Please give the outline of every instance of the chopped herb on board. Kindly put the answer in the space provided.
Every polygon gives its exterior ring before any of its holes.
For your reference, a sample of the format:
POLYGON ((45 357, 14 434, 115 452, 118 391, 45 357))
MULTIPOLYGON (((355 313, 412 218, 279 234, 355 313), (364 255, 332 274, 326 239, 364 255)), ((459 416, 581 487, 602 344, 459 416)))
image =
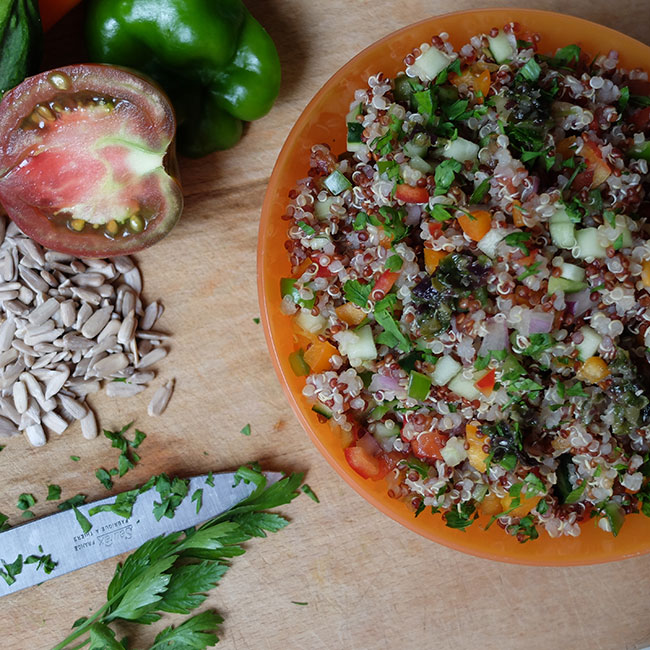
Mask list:
POLYGON ((305 493, 310 498, 317 503, 321 503, 318 497, 313 490, 307 483, 303 484, 301 488, 304 494, 305 493))
POLYGON ((17 503, 17 508, 23 511, 25 511, 34 506, 36 502, 36 498, 32 494, 28 493, 20 493, 17 503))
POLYGON ((70 458, 72 461, 77 462, 80 460, 80 457, 75 455, 71 455, 70 458))
POLYGON ((170 480, 168 476, 164 473, 155 477, 154 487, 160 496, 160 502, 154 502, 153 513, 158 522, 162 517, 173 518, 176 510, 187 494, 189 487, 189 480, 177 478, 170 480))
MULTIPOLYGON (((88 646, 95 650, 125 650, 125 646, 117 640, 111 625, 125 621, 137 624, 147 624, 157 621, 167 613, 189 615, 206 601, 208 591, 212 590, 230 567, 230 559, 249 550, 241 544, 255 537, 264 538, 270 533, 279 531, 289 523, 285 517, 267 510, 287 504, 297 496, 302 478, 301 474, 292 474, 271 485, 260 471, 253 466, 238 469, 237 476, 254 486, 254 491, 246 500, 198 528, 160 536, 146 542, 118 565, 107 592, 106 603, 95 612, 78 619, 70 635, 52 650, 88 646)), ((150 649, 204 650, 218 641, 215 633, 223 619, 209 610, 183 619, 173 627, 165 627, 156 637, 150 649)))
POLYGON ((142 490, 135 489, 118 494, 115 499, 114 503, 109 504, 105 504, 91 508, 88 513, 91 517, 100 512, 111 512, 122 518, 129 519, 132 514, 133 506, 142 490))
POLYGON ((192 493, 191 500, 192 502, 196 502, 196 513, 198 514, 201 509, 202 505, 203 495, 203 489, 199 488, 192 493))
POLYGON ((48 494, 45 500, 60 500, 62 491, 60 486, 55 484, 49 484, 48 487, 48 494))
POLYGON ((84 534, 89 532, 92 528, 92 525, 88 519, 80 512, 76 506, 73 506, 72 510, 73 509, 76 519, 80 526, 84 534))
POLYGON ((95 475, 101 484, 108 490, 112 489, 113 483, 111 478, 111 474, 106 470, 102 468, 96 469, 95 475))
POLYGON ((240 433, 246 436, 250 436, 251 434, 251 428, 250 424, 246 424, 241 430, 240 433))

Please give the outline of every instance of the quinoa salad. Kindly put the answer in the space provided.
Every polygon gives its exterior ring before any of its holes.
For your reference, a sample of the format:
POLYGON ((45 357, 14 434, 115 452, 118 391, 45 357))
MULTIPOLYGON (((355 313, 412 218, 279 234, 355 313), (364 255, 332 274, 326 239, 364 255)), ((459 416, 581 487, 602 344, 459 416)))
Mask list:
POLYGON ((539 36, 514 23, 477 35, 456 52, 443 32, 404 57, 405 70, 392 79, 379 72, 354 94, 347 117, 347 151, 332 151, 325 143, 312 146, 308 177, 298 180, 283 217, 289 226, 286 247, 293 273, 281 281, 282 311, 293 319, 296 347, 289 360, 294 373, 305 378, 303 393, 319 416, 340 430, 346 462, 366 480, 384 480, 389 496, 409 504, 415 514, 440 513, 449 528, 498 526, 521 542, 535 539, 544 531, 552 537, 577 536, 588 522, 616 536, 629 513, 650 516, 650 180, 650 85, 646 71, 622 69, 615 51, 594 56, 572 43, 550 54, 541 50, 539 36))

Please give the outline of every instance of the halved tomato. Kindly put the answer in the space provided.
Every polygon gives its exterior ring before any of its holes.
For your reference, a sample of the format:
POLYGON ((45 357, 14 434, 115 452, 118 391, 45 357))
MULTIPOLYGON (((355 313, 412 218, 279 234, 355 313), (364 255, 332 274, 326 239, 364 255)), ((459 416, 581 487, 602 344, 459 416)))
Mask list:
POLYGON ((104 257, 132 253, 153 244, 167 234, 181 216, 183 202, 174 153, 175 119, 170 103, 164 94, 150 82, 123 69, 110 66, 79 64, 52 70, 29 78, 4 96, 0 105, 0 201, 10 217, 29 236, 48 248, 82 257, 104 257))

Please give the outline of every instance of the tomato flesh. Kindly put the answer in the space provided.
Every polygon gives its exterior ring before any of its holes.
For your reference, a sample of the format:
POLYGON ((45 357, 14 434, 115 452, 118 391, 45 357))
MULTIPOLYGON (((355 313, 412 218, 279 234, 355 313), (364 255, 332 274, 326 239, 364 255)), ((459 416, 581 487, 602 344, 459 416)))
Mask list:
POLYGON ((395 198, 406 203, 426 203, 429 199, 429 194, 427 188, 413 186, 406 184, 397 184, 395 192, 395 198))
POLYGON ((423 460, 442 460, 441 450, 447 442, 447 437, 435 431, 436 432, 425 432, 420 434, 411 441, 411 448, 414 455, 423 460))
POLYGON ((30 77, 5 96, 0 104, 0 201, 9 215, 25 233, 48 248, 83 257, 102 257, 132 253, 156 242, 167 233, 179 218, 182 210, 182 192, 177 178, 174 153, 175 120, 168 100, 157 88, 145 80, 122 69, 100 65, 74 65, 30 77))

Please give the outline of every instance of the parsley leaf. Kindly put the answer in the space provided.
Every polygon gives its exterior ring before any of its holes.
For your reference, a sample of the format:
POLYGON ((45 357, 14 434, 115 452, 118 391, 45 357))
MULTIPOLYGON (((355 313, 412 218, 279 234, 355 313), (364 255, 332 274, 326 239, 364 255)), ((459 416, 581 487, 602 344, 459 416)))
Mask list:
POLYGON ((490 188, 490 179, 486 178, 476 187, 471 196, 469 203, 472 204, 477 204, 481 203, 487 194, 490 188))
POLYGON ((470 502, 466 502, 456 506, 444 514, 445 522, 447 527, 463 530, 472 524, 478 516, 478 513, 474 514, 477 506, 470 502))
POLYGON ((251 434, 251 428, 250 424, 246 424, 241 430, 240 433, 246 436, 250 436, 251 434))
POLYGON ((89 532, 92 528, 92 525, 88 519, 80 512, 76 506, 72 506, 75 516, 84 534, 89 532))
POLYGON ((311 499, 317 503, 321 503, 319 499, 313 490, 309 485, 305 483, 301 486, 301 490, 311 499))
POLYGON ((521 281, 527 278, 536 274, 538 270, 541 265, 541 262, 536 262, 526 267, 526 271, 517 277, 517 281, 521 281))
POLYGON ((394 254, 387 258, 385 265, 386 269, 390 271, 399 271, 403 265, 403 260, 398 254, 394 254))
POLYGON ((105 504, 91 508, 88 513, 91 517, 99 512, 112 512, 118 516, 123 518, 128 519, 132 516, 132 509, 141 491, 142 490, 134 489, 117 495, 113 503, 105 504))
POLYGON ((434 175, 435 183, 435 196, 444 194, 449 190, 455 179, 455 175, 462 169, 462 165, 458 161, 451 159, 443 161, 437 165, 434 175))
POLYGON ((48 487, 48 494, 45 500, 59 500, 61 497, 61 493, 62 491, 60 486, 55 484, 49 484, 48 487))
POLYGON ((526 245, 527 242, 529 242, 532 235, 528 232, 514 232, 505 236, 504 239, 505 243, 511 246, 516 247, 522 250, 525 255, 529 255, 530 251, 526 245))
POLYGON ((35 497, 29 493, 20 493, 17 504, 17 508, 24 511, 27 510, 35 505, 36 501, 35 497))
POLYGON ((363 284, 357 280, 347 280, 343 286, 344 294, 347 301, 352 302, 363 308, 367 307, 368 300, 374 286, 374 280, 367 284, 363 284))
POLYGON ((191 500, 192 502, 196 502, 196 511, 197 515, 200 511, 202 506, 203 493, 203 489, 199 488, 192 493, 191 500))
POLYGON ((112 489, 113 485, 109 472, 102 468, 96 469, 95 475, 101 484, 108 490, 112 489))

